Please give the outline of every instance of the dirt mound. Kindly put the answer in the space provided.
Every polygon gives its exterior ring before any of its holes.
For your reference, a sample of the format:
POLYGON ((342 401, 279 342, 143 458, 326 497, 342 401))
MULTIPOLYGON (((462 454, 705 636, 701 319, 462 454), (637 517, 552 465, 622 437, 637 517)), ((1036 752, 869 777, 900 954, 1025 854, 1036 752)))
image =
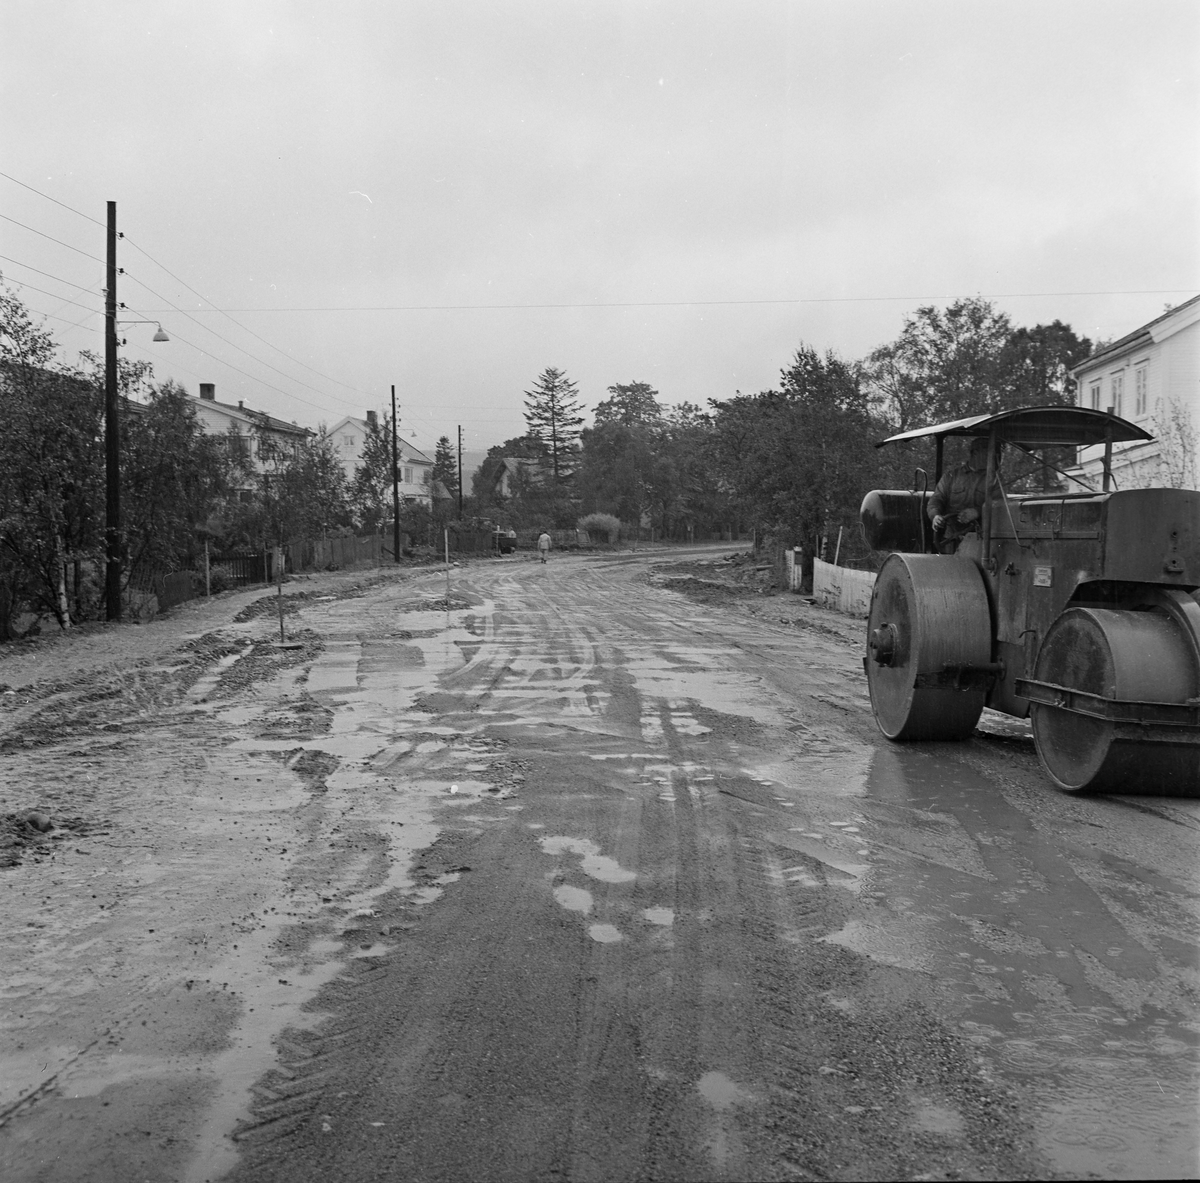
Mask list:
POLYGON ((470 602, 453 597, 448 598, 441 598, 425 600, 415 604, 403 606, 402 611, 459 611, 468 609, 472 606, 470 602))
MULTIPOLYGON (((254 601, 239 611, 234 618, 234 623, 244 623, 265 617, 277 616, 281 599, 274 592, 254 601)), ((298 613, 302 605, 298 602, 314 599, 314 592, 290 593, 282 597, 282 607, 285 615, 298 613)))
POLYGON ((96 833, 107 833, 107 823, 91 821, 81 817, 54 818, 46 809, 33 809, 0 815, 0 870, 15 867, 28 857, 40 861, 51 854, 56 842, 73 837, 77 838, 96 833))
POLYGON ((233 697, 254 683, 268 679, 281 670, 308 663, 323 651, 324 643, 318 635, 310 630, 304 630, 290 638, 295 642, 299 642, 301 647, 296 649, 278 649, 273 639, 255 641, 248 653, 224 672, 216 686, 207 696, 212 701, 233 697))

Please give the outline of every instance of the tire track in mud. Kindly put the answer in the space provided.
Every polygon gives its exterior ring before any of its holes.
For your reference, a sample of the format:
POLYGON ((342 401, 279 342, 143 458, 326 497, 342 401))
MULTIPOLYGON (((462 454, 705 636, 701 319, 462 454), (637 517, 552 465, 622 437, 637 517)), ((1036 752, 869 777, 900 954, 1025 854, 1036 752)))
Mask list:
MULTIPOLYGON (((854 878, 786 837, 796 816, 755 766, 834 743, 853 750, 836 693, 843 671, 806 667, 802 722, 769 683, 714 620, 636 585, 573 587, 568 578, 526 589, 508 578, 463 665, 447 672, 425 706, 431 735, 448 725, 498 740, 527 770, 515 807, 473 803, 470 814, 442 815, 442 836, 422 854, 416 889, 382 898, 376 925, 393 945, 367 969, 356 959, 313 1000, 314 1032, 290 1037, 282 1059, 293 1078, 256 1103, 254 1132, 245 1131, 238 1180, 311 1179, 360 1173, 400 1178, 778 1178, 1045 1173, 1028 1146, 1027 1125, 1005 1091, 984 1078, 967 1045, 934 1014, 939 992, 923 979, 822 940, 846 923, 854 878), (687 692, 709 673, 727 681, 718 709, 687 692), (607 859, 631 877, 609 881, 586 870, 607 859), (290 1051, 297 1041, 320 1050, 319 1068, 290 1051), (741 714, 749 698, 761 703, 766 723, 741 714), (561 685, 604 687, 574 699, 561 685), (423 884, 442 891, 436 902, 423 903, 423 884)), ((789 635, 778 647, 795 654, 806 642, 789 635)))

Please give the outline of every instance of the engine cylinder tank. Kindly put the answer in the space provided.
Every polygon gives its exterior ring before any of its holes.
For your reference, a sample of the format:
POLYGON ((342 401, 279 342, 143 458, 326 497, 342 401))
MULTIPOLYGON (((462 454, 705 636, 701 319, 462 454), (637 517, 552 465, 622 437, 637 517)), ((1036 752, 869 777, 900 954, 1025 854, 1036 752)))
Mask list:
POLYGON ((887 490, 872 490, 866 494, 860 508, 860 520, 865 541, 873 550, 912 553, 925 553, 933 551, 932 529, 925 511, 929 494, 921 491, 887 490))

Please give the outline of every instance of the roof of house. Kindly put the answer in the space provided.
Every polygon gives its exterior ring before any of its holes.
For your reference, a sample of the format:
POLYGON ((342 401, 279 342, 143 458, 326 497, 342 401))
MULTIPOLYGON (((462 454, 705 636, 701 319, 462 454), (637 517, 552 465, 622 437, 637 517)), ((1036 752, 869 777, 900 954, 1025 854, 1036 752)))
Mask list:
POLYGON ((264 412, 254 410, 243 405, 234 406, 211 399, 195 398, 194 401, 208 407, 216 408, 234 417, 241 417, 270 431, 282 434, 299 435, 305 437, 317 434, 310 429, 278 419, 264 412))
POLYGON ((1156 318, 1113 342, 1096 351, 1072 368, 1073 375, 1112 355, 1125 351, 1134 345, 1158 341, 1200 318, 1200 294, 1179 305, 1165 311, 1156 318))
POLYGON ((496 471, 498 475, 503 467, 507 467, 509 471, 516 472, 520 471, 540 473, 545 464, 544 459, 518 456, 503 456, 499 458, 499 463, 496 471))
MULTIPOLYGON (((424 453, 406 440, 400 435, 398 441, 402 452, 406 458, 416 463, 432 465, 434 462, 424 453)), ((346 416, 326 431, 329 436, 333 436, 349 424, 354 424, 365 433, 370 430, 368 422, 365 418, 346 416)))

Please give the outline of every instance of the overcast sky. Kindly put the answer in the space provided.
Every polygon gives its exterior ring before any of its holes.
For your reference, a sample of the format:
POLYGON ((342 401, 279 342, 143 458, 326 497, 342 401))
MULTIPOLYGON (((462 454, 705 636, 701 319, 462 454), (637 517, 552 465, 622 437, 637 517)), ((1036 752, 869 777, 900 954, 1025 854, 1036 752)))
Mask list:
POLYGON ((614 382, 649 381, 669 404, 771 388, 801 342, 856 358, 897 334, 919 303, 985 294, 1021 325, 1061 318, 1091 337, 1120 335, 1200 290, 1200 0, 949 2, 823 0, 430 2, 215 0, 5 1, 0 19, 3 108, 0 202, 0 222, 0 267, 71 355, 101 348, 104 229, 14 183, 11 177, 103 223, 107 199, 117 201, 125 315, 161 321, 173 341, 152 345, 153 326, 129 326, 124 355, 153 359, 157 378, 216 382, 218 396, 313 426, 384 405, 395 382, 403 420, 423 449, 461 424, 472 451, 523 432, 522 393, 548 365, 566 370, 591 408, 614 382))

